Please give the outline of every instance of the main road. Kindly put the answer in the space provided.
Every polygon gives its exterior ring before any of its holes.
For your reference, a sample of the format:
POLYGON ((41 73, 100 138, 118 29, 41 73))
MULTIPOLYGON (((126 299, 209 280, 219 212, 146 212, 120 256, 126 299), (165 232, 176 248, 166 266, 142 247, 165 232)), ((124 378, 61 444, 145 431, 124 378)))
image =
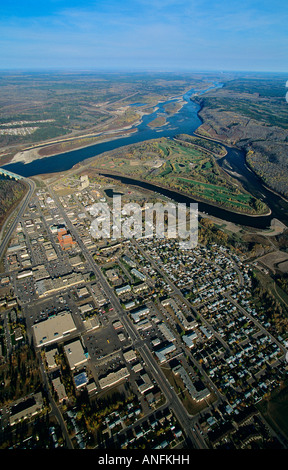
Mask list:
POLYGON ((68 217, 58 197, 50 186, 49 188, 50 194, 57 206, 68 228, 78 244, 90 265, 94 273, 96 278, 101 284, 113 307, 119 318, 124 324, 133 344, 138 344, 138 349, 144 361, 165 395, 167 402, 174 412, 176 417, 183 427, 185 433, 193 448, 201 449, 208 447, 203 438, 197 430, 193 430, 193 422, 172 386, 171 387, 147 345, 140 346, 142 342, 129 319, 123 312, 120 301, 116 296, 113 289, 109 286, 100 269, 96 264, 91 254, 83 242, 76 229, 68 217))
POLYGON ((0 260, 1 260, 5 252, 8 243, 13 233, 16 228, 19 221, 24 213, 29 202, 34 192, 36 186, 34 181, 30 179, 26 178, 22 180, 28 184, 29 188, 28 192, 24 198, 17 207, 10 217, 6 221, 1 231, 0 236, 1 240, 0 251, 0 260), (14 215, 15 211, 18 211, 17 214, 4 236, 5 229, 11 220, 12 216, 14 215), (3 235, 3 239, 2 238, 3 235))

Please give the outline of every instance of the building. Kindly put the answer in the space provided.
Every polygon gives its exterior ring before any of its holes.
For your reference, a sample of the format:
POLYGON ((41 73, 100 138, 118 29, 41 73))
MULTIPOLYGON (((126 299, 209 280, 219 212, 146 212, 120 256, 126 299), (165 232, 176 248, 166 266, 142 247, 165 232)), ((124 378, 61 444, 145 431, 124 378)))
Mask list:
POLYGON ((58 377, 54 379, 53 378, 52 383, 53 387, 56 392, 57 393, 59 402, 62 402, 63 400, 67 400, 68 398, 65 388, 59 377, 58 377))
POLYGON ((194 346, 194 342, 198 337, 197 333, 195 332, 193 332, 187 335, 183 335, 182 340, 183 338, 183 340, 189 348, 195 347, 194 346))
POLYGON ((88 187, 89 187, 89 178, 87 174, 85 175, 81 175, 80 178, 80 189, 82 190, 88 187))
POLYGON ((19 272, 17 276, 17 279, 23 279, 23 278, 32 276, 33 274, 32 270, 24 270, 26 271, 19 272))
POLYGON ((59 228, 57 234, 58 241, 60 245, 63 250, 68 250, 72 248, 72 247, 77 243, 73 241, 72 238, 71 234, 68 234, 67 230, 64 228, 59 228))
POLYGON ((161 363, 165 362, 166 360, 166 356, 172 352, 176 350, 176 346, 172 343, 170 343, 170 344, 164 347, 157 351, 155 351, 155 353, 161 363))
POLYGON ((199 325, 198 324, 195 320, 189 321, 185 316, 178 306, 174 299, 170 298, 164 300, 160 303, 165 307, 170 307, 174 314, 178 319, 183 326, 185 330, 190 330, 195 328, 199 325))
POLYGON ((47 363, 48 369, 53 369, 57 367, 56 361, 55 360, 55 356, 58 352, 57 348, 54 348, 54 349, 47 351, 45 351, 45 355, 47 363))
POLYGON ((138 323, 140 320, 140 318, 146 315, 150 312, 150 309, 146 306, 145 306, 131 312, 131 317, 135 323, 138 323))
POLYGON ((89 292, 87 288, 86 287, 82 287, 78 289, 77 292, 78 298, 82 298, 82 297, 90 295, 89 294, 89 292))
POLYGON ((137 359, 137 355, 135 350, 130 349, 130 350, 127 351, 123 353, 123 356, 126 362, 132 362, 137 359))
POLYGON ((84 386, 88 383, 89 380, 87 375, 86 372, 80 372, 79 374, 75 375, 74 376, 74 380, 76 388, 78 389, 84 386))
POLYGON ((126 367, 122 367, 122 368, 115 372, 111 372, 109 373, 105 376, 100 379, 99 380, 99 384, 102 390, 103 389, 112 386, 124 379, 130 376, 128 369, 126 367))
POLYGON ((88 393, 92 393, 92 392, 97 390, 97 387, 95 382, 93 381, 87 384, 87 389, 88 393))
POLYGON ((143 281, 147 280, 146 279, 146 275, 145 275, 136 269, 134 267, 131 271, 132 274, 139 279, 143 281))
POLYGON ((86 304, 82 305, 78 307, 80 311, 81 315, 83 315, 87 313, 92 311, 95 308, 90 304, 86 304))
POLYGON ((172 369, 174 374, 180 376, 186 388, 193 399, 198 402, 203 400, 209 397, 211 393, 209 389, 203 386, 201 387, 197 390, 190 377, 182 365, 178 365, 172 369))
POLYGON ((70 369, 73 370, 77 368, 87 362, 88 356, 84 351, 82 344, 80 340, 76 340, 64 346, 64 350, 69 364, 70 369))
POLYGON ((68 336, 70 332, 76 331, 76 327, 72 317, 70 313, 66 312, 60 312, 58 315, 50 317, 48 319, 33 325, 33 331, 36 343, 36 347, 41 347, 53 343, 62 339, 68 336))
POLYGON ((125 285, 115 289, 117 295, 119 296, 123 294, 131 291, 131 286, 129 285, 125 285))
POLYGON ((66 289, 69 287, 80 284, 85 282, 82 274, 78 273, 72 273, 61 277, 52 279, 53 278, 43 279, 35 282, 35 286, 36 292, 40 298, 44 297, 53 293, 59 291, 66 289))
POLYGON ((124 261, 125 262, 131 267, 134 268, 136 267, 136 263, 132 260, 126 255, 125 254, 122 258, 124 261))
POLYGON ((137 387, 140 393, 143 394, 155 387, 154 386, 148 374, 146 373, 145 373, 139 377, 141 378, 137 380, 136 381, 137 387))
POLYGON ((10 411, 10 415, 9 420, 11 426, 24 419, 29 418, 39 413, 42 409, 43 405, 43 401, 41 392, 34 394, 29 396, 18 400, 11 406, 10 411))
POLYGON ((161 332, 167 341, 172 341, 172 342, 176 340, 176 339, 170 330, 166 325, 167 324, 162 323, 158 325, 158 327, 161 332))

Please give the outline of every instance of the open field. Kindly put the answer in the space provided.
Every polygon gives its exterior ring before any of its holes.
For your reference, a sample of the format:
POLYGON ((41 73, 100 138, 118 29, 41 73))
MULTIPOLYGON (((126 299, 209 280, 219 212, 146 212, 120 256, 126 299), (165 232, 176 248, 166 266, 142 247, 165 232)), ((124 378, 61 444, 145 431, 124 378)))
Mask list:
MULTIPOLYGON (((17 153, 32 145, 42 144, 71 137, 81 138, 89 134, 111 131, 119 131, 130 127, 141 119, 143 113, 151 113, 157 103, 180 96, 193 87, 200 89, 207 87, 208 76, 197 74, 153 73, 96 73, 91 72, 73 73, 8 73, 3 72, 0 77, 1 81, 0 108, 0 143, 5 160, 0 158, 0 165, 9 161, 17 153), (143 104, 140 109, 131 107, 135 103, 143 104)), ((173 114, 181 107, 182 103, 175 104, 167 110, 173 114)), ((75 139, 74 146, 79 143, 75 139)), ((90 145, 91 141, 84 144, 90 145)), ((53 154, 51 149, 49 155, 53 154)), ((84 143, 80 142, 79 147, 84 143)))
POLYGON ((287 402, 288 394, 288 390, 287 385, 278 393, 274 393, 276 394, 270 399, 266 401, 262 400, 258 407, 265 418, 272 427, 277 431, 281 430, 281 431, 285 436, 288 440, 288 400, 287 402))

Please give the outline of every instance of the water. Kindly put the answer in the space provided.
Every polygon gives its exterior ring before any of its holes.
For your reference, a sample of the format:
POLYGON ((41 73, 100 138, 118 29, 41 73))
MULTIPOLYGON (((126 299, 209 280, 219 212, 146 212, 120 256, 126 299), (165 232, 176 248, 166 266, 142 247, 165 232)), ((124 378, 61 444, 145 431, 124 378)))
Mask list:
MULTIPOLYGON (((173 99, 157 105, 157 109, 151 115, 144 115, 141 124, 133 127, 138 131, 128 136, 97 144, 81 149, 54 156, 36 160, 27 164, 22 163, 8 164, 4 168, 26 177, 39 174, 65 171, 71 169, 75 164, 103 153, 127 145, 161 137, 172 138, 177 134, 192 134, 202 123, 198 115, 199 105, 189 99, 198 90, 192 89, 182 96, 185 103, 179 112, 173 115, 166 115, 164 107, 169 103, 178 100, 173 99), (168 124, 160 128, 151 128, 147 125, 159 115, 165 115, 168 124)), ((199 203, 199 211, 204 212, 221 219, 256 228, 268 228, 272 218, 277 218, 288 226, 288 205, 282 198, 265 188, 258 177, 246 167, 244 152, 226 147, 228 155, 218 162, 224 169, 233 171, 239 175, 235 176, 252 195, 265 201, 269 206, 272 212, 270 216, 254 217, 237 214, 211 205, 207 203, 199 203)), ((116 178, 126 184, 132 184, 161 193, 178 202, 197 202, 188 196, 180 195, 173 191, 163 189, 151 184, 137 181, 132 178, 118 177, 116 178)), ((201 94, 215 87, 222 87, 222 84, 213 83, 209 88, 198 93, 201 94)), ((134 103, 130 106, 139 105, 139 103, 134 103)))
MULTIPOLYGON (((127 145, 161 137, 168 137, 172 138, 175 134, 182 133, 192 134, 201 124, 201 121, 197 114, 200 108, 197 104, 191 101, 190 97, 194 94, 196 90, 192 89, 183 95, 183 99, 185 104, 179 112, 171 116, 165 114, 167 120, 167 124, 163 128, 157 129, 151 128, 147 125, 160 114, 165 113, 164 106, 171 102, 177 101, 177 99, 169 100, 168 101, 157 105, 158 110, 149 115, 144 115, 141 124, 132 128, 138 131, 124 138, 119 138, 111 141, 99 143, 88 147, 45 158, 39 159, 26 164, 22 163, 7 164, 4 168, 17 174, 28 177, 40 174, 64 171, 71 169, 77 163, 105 152, 127 145)), ((223 86, 220 84, 216 84, 208 88, 218 87, 223 86)))

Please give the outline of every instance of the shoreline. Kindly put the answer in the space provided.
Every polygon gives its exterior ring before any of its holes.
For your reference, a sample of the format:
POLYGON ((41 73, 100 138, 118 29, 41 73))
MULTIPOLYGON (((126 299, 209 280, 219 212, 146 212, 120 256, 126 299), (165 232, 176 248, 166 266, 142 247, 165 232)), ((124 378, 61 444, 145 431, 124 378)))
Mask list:
MULTIPOLYGON (((132 124, 118 129, 113 129, 97 133, 84 134, 74 137, 69 137, 50 142, 41 142, 27 148, 19 151, 13 156, 9 162, 6 162, 4 166, 7 165, 19 163, 27 164, 40 159, 53 157, 57 155, 63 155, 70 152, 79 150, 99 144, 127 137, 133 133, 137 132, 137 128, 143 121, 142 117, 151 114, 141 110, 136 110, 140 116, 140 118, 132 124), (68 142, 79 139, 91 138, 95 137, 103 135, 103 139, 92 143, 73 147, 62 152, 53 152, 46 155, 40 155, 39 152, 42 148, 60 144, 64 142, 68 142), (121 134, 114 137, 112 135, 117 133, 121 134)), ((159 109, 157 105, 161 103, 165 103, 166 101, 175 100, 181 104, 181 107, 170 116, 178 113, 186 103, 182 96, 173 97, 169 97, 168 100, 160 100, 154 105, 148 106, 153 108, 153 113, 159 109)), ((161 128, 167 124, 167 122, 162 125, 156 128, 161 128)))
POLYGON ((226 207, 221 206, 211 202, 210 200, 202 198, 189 194, 169 188, 170 187, 155 184, 155 183, 140 179, 135 180, 131 177, 115 172, 109 172, 109 174, 105 173, 100 169, 95 168, 99 174, 108 178, 111 177, 113 180, 113 176, 129 179, 136 182, 131 184, 137 186, 137 181, 140 183, 149 184, 157 188, 170 191, 175 193, 181 196, 187 197, 193 199, 197 202, 203 203, 212 206, 216 208, 225 210, 225 211, 233 213, 233 214, 256 218, 261 217, 268 217, 273 213, 269 207, 269 213, 259 214, 250 214, 246 212, 241 212, 234 210, 229 209, 226 207))
MULTIPOLYGON (((10 162, 4 165, 19 163, 28 164, 34 161, 52 157, 59 155, 60 156, 70 152, 79 150, 103 143, 127 137, 133 133, 138 131, 137 129, 133 130, 131 127, 121 129, 120 132, 122 131, 131 129, 131 132, 122 133, 114 136, 105 138, 105 136, 97 141, 87 145, 76 146, 68 150, 61 152, 54 152, 48 155, 41 155, 37 152, 45 147, 60 144, 66 141, 61 141, 37 146, 36 148, 32 148, 18 152, 12 159, 10 162), (27 152, 28 155, 22 155, 27 152)), ((81 139, 85 138, 85 136, 80 136, 74 139, 81 139)), ((118 131, 110 131, 110 135, 115 133, 118 131)), ((87 134, 86 137, 89 138, 87 134)))

